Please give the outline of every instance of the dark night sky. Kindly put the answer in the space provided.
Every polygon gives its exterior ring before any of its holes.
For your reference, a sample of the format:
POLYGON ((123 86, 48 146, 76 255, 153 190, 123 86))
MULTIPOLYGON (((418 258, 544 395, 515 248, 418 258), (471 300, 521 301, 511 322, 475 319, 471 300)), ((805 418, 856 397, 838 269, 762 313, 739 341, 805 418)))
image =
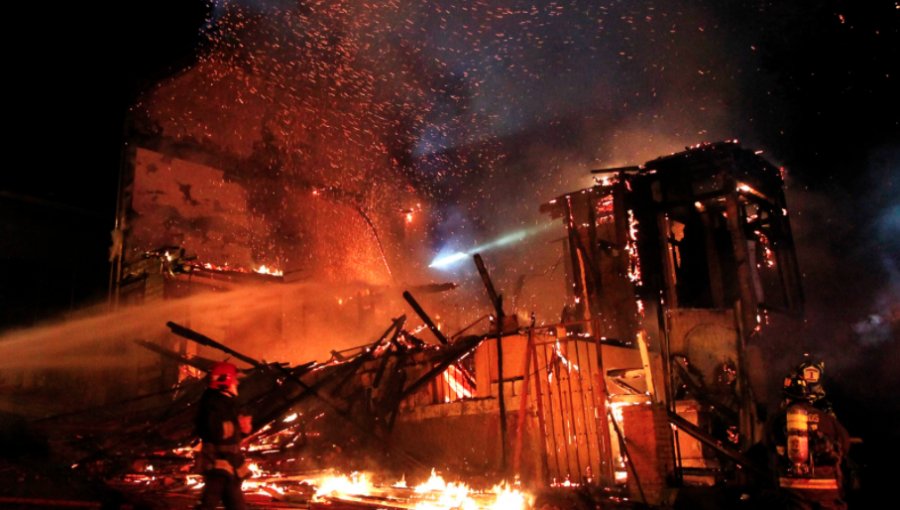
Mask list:
MULTIPOLYGON (((645 122, 655 133, 692 144, 727 133, 763 150, 775 162, 786 166, 792 177, 794 228, 799 241, 811 316, 810 334, 831 338, 864 360, 878 359, 880 352, 900 356, 895 328, 885 339, 859 331, 867 316, 897 309, 900 285, 900 99, 900 3, 892 0, 800 2, 760 1, 555 2, 567 8, 561 16, 572 30, 558 23, 535 27, 547 43, 538 49, 523 42, 508 52, 498 43, 484 49, 537 67, 539 78, 504 82, 503 68, 490 68, 460 52, 446 58, 447 65, 479 74, 486 82, 475 99, 505 118, 490 133, 507 136, 551 122, 553 110, 578 119, 580 111, 591 111, 632 127, 645 122), (707 132, 694 134, 695 124, 674 122, 671 129, 655 116, 686 117, 704 100, 720 111, 707 132), (607 102, 584 110, 580 102, 597 92, 598 82, 609 87, 607 102), (597 24, 578 13, 605 14, 604 39, 592 35, 597 24)), ((12 135, 0 186, 0 222, 5 232, 0 243, 0 305, 4 310, 0 325, 26 325, 105 294, 107 282, 106 248, 113 215, 126 112, 141 91, 195 61, 203 25, 213 8, 194 0, 156 0, 102 7, 16 7, 6 19, 22 26, 5 46, 6 131, 12 135)), ((428 26, 422 41, 453 48, 452 32, 428 26)), ((604 129, 597 142, 615 153, 614 128, 604 129)), ((869 366, 838 361, 847 375, 866 375, 869 366)), ((895 384, 897 379, 875 369, 876 384, 895 384)), ((872 393, 858 380, 841 391, 872 393)), ((900 417, 896 396, 887 410, 900 417)))

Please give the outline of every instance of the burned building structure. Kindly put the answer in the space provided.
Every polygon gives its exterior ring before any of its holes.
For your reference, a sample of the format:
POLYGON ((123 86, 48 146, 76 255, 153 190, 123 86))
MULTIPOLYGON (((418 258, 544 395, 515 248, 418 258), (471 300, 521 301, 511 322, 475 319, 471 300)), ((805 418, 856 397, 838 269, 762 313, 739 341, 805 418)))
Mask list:
POLYGON ((111 300, 119 307, 251 286, 269 286, 268 296, 274 300, 265 314, 232 309, 218 314, 193 312, 191 325, 228 342, 240 341, 242 346, 278 359, 298 361, 325 357, 331 349, 348 348, 356 344, 333 342, 334 338, 373 338, 390 318, 382 290, 413 269, 399 262, 422 224, 414 218, 422 212, 421 200, 406 188, 373 191, 310 176, 299 179, 263 177, 281 169, 264 170, 276 164, 262 142, 248 158, 224 154, 190 143, 152 137, 137 139, 127 155, 111 254, 112 264, 111 300), (291 342, 287 341, 319 336, 326 331, 333 339, 321 342, 291 342), (316 287, 313 291, 283 285, 300 282, 316 287))
MULTIPOLYGON (((418 303, 412 294, 453 290, 453 285, 413 288, 403 296, 423 326, 407 327, 400 296, 387 295, 396 287, 378 290, 378 277, 356 289, 351 306, 291 283, 303 280, 302 271, 266 271, 255 264, 270 263, 252 252, 254 211, 246 205, 246 191, 210 162, 200 163, 145 149, 136 149, 134 179, 122 187, 132 209, 119 218, 134 230, 115 241, 114 296, 120 306, 172 302, 170 319, 237 348, 226 352, 167 333, 145 336, 135 373, 147 376, 133 386, 121 377, 120 390, 137 395, 197 380, 183 368, 201 369, 208 362, 246 349, 257 358, 303 357, 298 339, 317 337, 330 360, 287 368, 246 358, 262 391, 255 393, 264 404, 253 450, 264 471, 359 466, 380 449, 385 468, 390 457, 468 477, 518 478, 528 487, 568 486, 593 487, 656 506, 669 502, 672 488, 682 484, 713 485, 756 467, 742 454, 761 439, 764 370, 754 346, 765 333, 768 313, 799 314, 803 300, 780 169, 734 141, 698 146, 633 167, 596 170, 596 185, 559 196, 540 207, 562 234, 566 302, 559 320, 527 322, 503 300, 480 256, 475 258, 488 298, 489 319, 454 333, 432 321, 435 302, 418 303), (271 322, 245 321, 225 304, 203 309, 179 298, 244 288, 265 289, 261 303, 271 322), (356 321, 370 322, 379 341, 367 342, 362 328, 341 328, 356 321), (318 436, 336 447, 315 454, 318 436), (185 212, 166 202, 174 196, 187 204, 185 212), (206 207, 217 214, 202 218, 189 215, 206 207), (217 254, 228 258, 216 264, 207 261, 217 254)), ((352 229, 342 246, 323 240, 324 250, 357 250, 334 263, 343 275, 355 267, 390 278, 378 239, 358 210, 333 200, 305 206, 326 216, 321 230, 352 229), (371 254, 353 267, 353 255, 371 254)), ((180 411, 163 410, 156 451, 177 447, 188 440, 189 393, 178 390, 180 411)), ((137 427, 139 442, 154 437, 137 427)))
POLYGON ((585 323, 584 330, 601 343, 614 339, 637 343, 643 367, 619 365, 607 356, 600 361, 612 406, 618 398, 641 392, 626 383, 628 375, 638 375, 648 406, 622 409, 623 432, 648 458, 632 455, 633 464, 653 465, 657 474, 644 473, 644 483, 672 478, 708 483, 723 475, 725 465, 735 461, 728 453, 745 451, 761 439, 766 375, 756 348, 769 313, 801 314, 803 298, 780 169, 733 140, 715 144, 705 144, 634 167, 596 171, 598 185, 554 199, 543 209, 564 221, 568 235, 569 275, 574 304, 571 318, 585 323))
MULTIPOLYGON (((475 395, 489 400, 462 401, 418 410, 415 427, 433 426, 417 448, 431 451, 448 421, 456 420, 474 446, 469 453, 492 451, 484 467, 501 471, 502 465, 527 479, 547 484, 595 484, 609 488, 627 483, 633 498, 657 505, 667 500, 667 488, 681 483, 712 485, 759 468, 741 454, 762 440, 767 380, 758 346, 770 313, 797 317, 802 311, 803 298, 785 197, 782 170, 734 141, 701 145, 633 167, 596 170, 596 186, 556 197, 540 209, 562 223, 569 301, 558 324, 539 326, 504 325, 475 351, 475 395), (484 431, 483 419, 494 425, 484 431)), ((466 453, 448 446, 454 441, 447 437, 444 449, 464 458, 466 453)))
MULTIPOLYGON (((410 294, 405 296, 427 328, 452 356, 409 354, 410 346, 381 349, 332 350, 332 363, 352 362, 354 384, 367 389, 339 397, 377 403, 387 420, 379 428, 396 451, 414 452, 422 462, 464 474, 517 475, 530 486, 575 485, 612 488, 650 504, 665 504, 672 484, 712 485, 755 467, 742 453, 761 440, 764 402, 761 360, 753 346, 764 331, 768 314, 800 314, 803 299, 785 199, 782 171, 735 141, 701 145, 633 167, 595 170, 596 185, 560 196, 542 205, 540 210, 561 224, 567 300, 558 322, 526 324, 504 304, 480 258, 478 262, 493 314, 480 332, 442 333, 410 294), (382 379, 386 367, 394 374, 415 375, 396 378, 390 403, 376 398, 381 392, 371 384, 382 379)), ((200 290, 232 288, 247 284, 283 285, 289 274, 197 263, 175 246, 154 251, 121 251, 118 296, 122 302, 181 296, 200 290)), ((169 158, 151 151, 140 154, 130 192, 141 221, 164 218, 162 182, 149 185, 169 158)), ((292 337, 300 334, 305 316, 324 313, 291 301, 297 294, 279 293, 276 317, 259 349, 292 348, 292 337)), ((181 319, 227 343, 243 334, 236 323, 187 312, 181 319)), ((359 233, 350 235, 351 244, 372 252, 369 261, 383 259, 369 225, 351 206, 343 216, 334 210, 331 219, 357 216, 359 233)), ((166 178, 178 185, 183 199, 218 201, 226 220, 229 208, 215 192, 205 197, 170 173, 166 178)), ((182 227, 182 234, 219 242, 235 232, 214 226, 204 233, 182 227)), ((393 336, 422 346, 415 334, 401 329, 404 320, 394 319, 393 336)), ((216 179, 219 195, 241 197, 241 190, 216 179)), ((171 338, 156 340, 178 352, 171 338)), ((361 409, 348 401, 346 409, 361 409)))

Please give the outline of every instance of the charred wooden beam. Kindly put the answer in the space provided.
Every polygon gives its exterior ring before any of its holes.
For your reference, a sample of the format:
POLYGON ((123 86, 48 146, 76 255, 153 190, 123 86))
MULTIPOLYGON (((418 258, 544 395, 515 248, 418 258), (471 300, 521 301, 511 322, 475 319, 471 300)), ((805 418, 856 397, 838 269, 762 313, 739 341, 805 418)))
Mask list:
POLYGON ((204 335, 189 328, 180 325, 169 320, 166 324, 174 334, 178 335, 202 345, 214 348, 222 351, 257 368, 262 367, 262 363, 250 357, 236 351, 204 335))
POLYGON ((712 449, 719 454, 730 459, 739 465, 748 469, 759 475, 768 476, 767 470, 759 466, 737 450, 726 447, 719 441, 709 435, 704 431, 684 418, 672 412, 668 412, 668 417, 670 423, 712 449))
POLYGON ((452 351, 445 354, 445 358, 441 361, 424 375, 408 386, 403 391, 403 399, 412 395, 431 380, 445 370, 452 364, 456 362, 482 342, 485 337, 477 336, 469 336, 458 339, 453 345, 447 348, 452 351))
POLYGON ((392 320, 391 326, 374 342, 366 348, 352 360, 348 366, 352 366, 352 370, 348 370, 344 378, 332 388, 331 393, 334 394, 340 391, 344 386, 357 372, 360 367, 367 361, 374 359, 375 350, 387 339, 388 344, 398 345, 396 339, 399 335, 406 320, 406 316, 402 315, 392 320))
MULTIPOLYGON (((405 350, 397 341, 397 340, 402 330, 402 325, 406 319, 405 315, 400 317, 401 322, 395 322, 396 328, 389 342, 396 347, 399 353, 405 350)), ((385 355, 383 361, 380 363, 373 380, 372 386, 377 389, 380 385, 386 367, 389 360, 389 356, 385 355)))
POLYGON ((642 167, 638 166, 624 166, 622 167, 616 167, 600 169, 596 169, 590 170, 590 173, 595 174, 607 174, 630 173, 637 173, 642 171, 642 167))
MULTIPOLYGON (((221 350, 259 369, 272 369, 286 379, 298 385, 307 393, 316 397, 349 422, 361 430, 367 431, 367 429, 356 422, 331 398, 318 391, 321 385, 311 386, 305 382, 297 375, 279 364, 273 364, 265 365, 254 359, 238 352, 200 333, 170 321, 166 324, 174 333, 201 344, 221 350)), ((360 355, 346 366, 353 369, 348 372, 355 372, 358 367, 367 357, 360 355)))
POLYGON ((498 399, 500 428, 501 456, 501 471, 506 472, 508 455, 506 442, 507 436, 507 422, 504 389, 503 362, 503 350, 502 341, 504 326, 504 316, 502 296, 498 295, 480 254, 475 254, 473 258, 486 289, 497 316, 497 334, 496 338, 498 375, 498 399))
MULTIPOLYGON (((475 254, 473 258, 489 297, 491 304, 498 316, 502 314, 502 301, 495 288, 480 254, 475 254)), ((499 320, 497 324, 501 324, 499 320)))
POLYGON ((524 377, 520 399, 520 404, 517 417, 517 424, 515 444, 513 459, 513 469, 515 473, 519 473, 521 466, 521 457, 523 442, 523 436, 525 427, 528 396, 531 376, 530 369, 532 354, 535 348, 534 341, 534 335, 535 315, 532 311, 531 318, 531 323, 528 332, 524 363, 522 371, 524 377))
POLYGON ((430 293, 440 293, 452 290, 458 288, 458 284, 451 282, 442 283, 426 284, 422 285, 412 286, 411 289, 417 292, 430 293))
POLYGON ((402 327, 407 319, 406 315, 402 315, 392 320, 392 324, 386 330, 376 341, 371 344, 370 350, 374 350, 380 343, 390 335, 391 335, 391 342, 393 342, 402 330, 402 327))
POLYGON ((430 318, 425 312, 409 291, 404 291, 403 296, 416 313, 422 320, 428 328, 443 345, 447 345, 449 342, 445 336, 440 331, 430 318))

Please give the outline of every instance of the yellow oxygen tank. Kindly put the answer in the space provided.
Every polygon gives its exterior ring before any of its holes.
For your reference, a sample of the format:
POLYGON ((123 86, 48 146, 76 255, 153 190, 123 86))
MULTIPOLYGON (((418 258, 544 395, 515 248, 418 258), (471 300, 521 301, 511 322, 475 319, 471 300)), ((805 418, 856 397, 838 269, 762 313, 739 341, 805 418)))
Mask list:
POLYGON ((799 475, 809 474, 809 454, 808 413, 807 409, 800 405, 793 405, 788 408, 786 420, 787 444, 787 454, 793 466, 793 473, 799 475))

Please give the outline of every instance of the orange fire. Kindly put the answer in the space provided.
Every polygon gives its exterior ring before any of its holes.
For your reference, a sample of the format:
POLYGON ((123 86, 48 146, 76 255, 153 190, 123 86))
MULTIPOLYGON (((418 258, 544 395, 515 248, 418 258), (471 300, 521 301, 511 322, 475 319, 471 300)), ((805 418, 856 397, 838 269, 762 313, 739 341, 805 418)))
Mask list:
POLYGON ((254 269, 254 272, 261 274, 269 275, 274 276, 283 276, 283 271, 279 269, 272 268, 266 267, 268 266, 264 264, 254 269))
POLYGON ((488 491, 477 491, 460 482, 448 482, 432 469, 431 478, 411 489, 407 485, 406 481, 402 480, 388 487, 373 484, 369 475, 362 473, 354 473, 350 475, 329 475, 309 482, 317 487, 315 500, 330 499, 365 502, 367 498, 374 498, 380 501, 390 501, 391 507, 419 510, 526 510, 533 502, 533 497, 507 484, 498 484, 488 491))

